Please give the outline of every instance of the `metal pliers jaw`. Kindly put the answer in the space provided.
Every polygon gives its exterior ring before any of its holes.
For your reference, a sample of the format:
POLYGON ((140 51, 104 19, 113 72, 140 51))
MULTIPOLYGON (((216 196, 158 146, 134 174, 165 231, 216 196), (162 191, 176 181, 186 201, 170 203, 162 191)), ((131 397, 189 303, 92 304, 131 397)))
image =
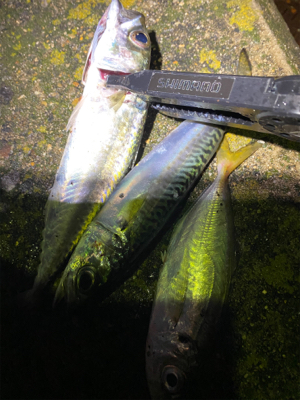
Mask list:
POLYGON ((145 70, 140 72, 124 76, 112 75, 108 77, 107 85, 137 93, 144 100, 155 103, 154 107, 164 114, 172 117, 192 120, 243 129, 247 129, 270 134, 274 134, 287 139, 300 142, 300 76, 287 76, 278 78, 266 77, 213 74, 201 74, 186 72, 145 70))

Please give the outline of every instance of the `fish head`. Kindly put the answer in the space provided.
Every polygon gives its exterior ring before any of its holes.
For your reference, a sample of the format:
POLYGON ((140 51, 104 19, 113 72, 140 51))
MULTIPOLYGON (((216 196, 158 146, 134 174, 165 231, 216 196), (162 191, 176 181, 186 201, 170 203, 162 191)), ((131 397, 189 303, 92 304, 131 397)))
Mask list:
POLYGON ((193 340, 184 332, 171 331, 155 332, 150 329, 147 340, 146 351, 146 371, 149 390, 152 399, 184 399, 188 388, 188 381, 196 365, 197 348, 193 340))
POLYGON ((110 256, 111 250, 102 242, 95 240, 92 244, 86 245, 85 240, 83 243, 79 243, 62 275, 55 294, 54 304, 56 304, 62 300, 69 305, 67 306, 79 304, 91 297, 99 287, 105 283, 110 272, 110 256))
POLYGON ((126 10, 122 5, 119 0, 113 0, 100 20, 97 26, 92 43, 89 50, 86 63, 83 74, 83 83, 85 84, 87 80, 89 69, 98 70, 101 80, 106 80, 108 74, 127 74, 140 71, 148 68, 150 63, 151 45, 150 38, 145 25, 145 18, 141 13, 131 10, 126 10))
POLYGON ((56 304, 64 298, 68 304, 75 304, 81 302, 88 297, 97 280, 97 272, 94 266, 88 264, 84 264, 81 266, 73 269, 71 268, 67 268, 61 279, 56 291, 54 303, 56 304))
POLYGON ((90 298, 97 292, 97 296, 106 295, 107 283, 108 279, 118 266, 119 256, 126 243, 126 239, 120 230, 112 231, 100 224, 95 223, 90 225, 80 240, 71 257, 62 275, 55 294, 54 305, 63 299, 68 306, 80 304, 90 298))

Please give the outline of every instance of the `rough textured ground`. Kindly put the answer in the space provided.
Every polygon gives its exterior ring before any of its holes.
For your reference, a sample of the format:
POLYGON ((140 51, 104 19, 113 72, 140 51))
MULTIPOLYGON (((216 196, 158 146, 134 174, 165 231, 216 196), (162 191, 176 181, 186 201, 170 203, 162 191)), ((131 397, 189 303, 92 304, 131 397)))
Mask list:
MULTIPOLYGON (((0 2, 0 65, 1 69, 0 102, 0 174, 1 184, 0 217, 1 228, 0 235, 2 315, 1 360, 1 397, 5 399, 29 398, 134 399, 149 398, 144 371, 144 348, 153 296, 161 262, 161 252, 167 248, 170 231, 166 232, 135 275, 105 302, 67 313, 46 308, 43 312, 28 314, 15 305, 17 295, 32 285, 39 258, 44 206, 67 139, 64 129, 73 108, 82 92, 80 78, 86 55, 97 22, 107 5, 107 1, 48 0, 30 1, 5 0, 0 2)), ((192 398, 247 399, 299 399, 299 310, 300 145, 268 135, 235 130, 231 137, 231 146, 236 149, 254 138, 265 140, 265 145, 233 174, 230 180, 234 209, 239 259, 219 340, 202 380, 191 388, 192 398)), ((240 50, 245 46, 251 61, 254 75, 283 75, 300 74, 299 51, 278 11, 270 0, 159 0, 126 0, 123 4, 145 13, 153 44, 152 68, 206 72, 235 73, 240 50)), ((145 155, 180 122, 150 111, 141 154, 145 155)), ((215 177, 215 162, 212 162, 189 199, 189 205, 215 177)))

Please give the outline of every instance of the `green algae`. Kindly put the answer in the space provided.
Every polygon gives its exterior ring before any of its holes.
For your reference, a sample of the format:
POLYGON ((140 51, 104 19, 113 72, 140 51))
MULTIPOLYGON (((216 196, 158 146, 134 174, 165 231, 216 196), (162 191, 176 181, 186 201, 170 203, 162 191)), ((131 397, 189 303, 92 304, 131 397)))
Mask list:
MULTIPOLYGON (((269 260, 261 265, 261 272, 263 277, 267 283, 275 288, 282 288, 288 293, 292 294, 295 291, 296 287, 291 285, 292 282, 296 283, 296 282, 300 283, 299 276, 295 278, 295 274, 293 270, 289 255, 283 253, 275 256, 275 258, 269 260)), ((300 260, 300 252, 298 256, 300 260)))
MULTIPOLYGON (((2 262, 13 262, 17 268, 24 271, 28 274, 34 276, 36 272, 36 265, 39 259, 40 249, 39 240, 37 244, 37 237, 41 236, 43 223, 40 217, 44 207, 44 199, 37 197, 33 203, 30 195, 20 194, 17 199, 13 196, 7 194, 3 194, 2 199, 5 203, 11 205, 1 213, 1 226, 0 245, 2 262)), ((29 177, 25 177, 24 184, 33 184, 29 177)))
MULTIPOLYGON (((0 243, 2 260, 13 272, 16 268, 33 276, 39 263, 40 245, 44 221, 43 210, 67 137, 64 128, 72 111, 72 102, 82 94, 82 86, 73 83, 80 80, 83 66, 95 26, 107 3, 92 4, 84 18, 68 18, 81 2, 73 1, 48 2, 48 7, 42 9, 39 2, 23 3, 17 7, 17 2, 3 2, 0 9, 0 20, 5 21, 0 50, 4 83, 12 88, 14 96, 10 104, 1 106, 1 126, 8 126, 12 131, 2 134, 12 146, 11 154, 0 169, 1 177, 9 176, 15 171, 20 171, 19 180, 14 189, 4 192, 1 198, 1 226, 0 243), (64 63, 56 62, 60 58, 51 56, 64 53, 64 63)), ((273 164, 278 154, 272 155, 271 170, 260 172, 261 164, 254 170, 241 169, 232 177, 231 184, 233 196, 239 259, 230 295, 231 321, 236 340, 235 345, 231 350, 234 357, 234 371, 233 378, 236 388, 235 399, 297 399, 299 376, 298 316, 299 280, 298 268, 300 256, 298 248, 299 228, 299 203, 293 188, 297 188, 299 197, 299 178, 289 170, 296 157, 288 151, 299 151, 299 144, 265 136, 265 151, 274 151, 274 143, 282 147, 281 161, 283 170, 273 164), (270 182, 282 175, 282 181, 270 182), (291 190, 294 196, 284 197, 291 190)), ((162 59, 154 61, 163 68, 200 71, 206 70, 235 73, 238 55, 242 46, 261 54, 261 61, 250 60, 261 74, 282 74, 281 66, 275 65, 271 71, 270 51, 262 46, 262 37, 256 21, 238 20, 237 16, 250 2, 230 2, 230 7, 222 1, 186 1, 154 3, 139 0, 135 3, 140 12, 146 11, 150 29, 155 29, 162 59), (207 55, 202 62, 201 53, 207 55)), ((127 333, 118 326, 121 315, 117 316, 113 340, 103 333, 103 315, 98 316, 98 308, 93 308, 93 314, 86 324, 91 335, 98 328, 96 342, 111 343, 112 347, 121 342, 120 355, 130 340, 136 347, 131 346, 130 360, 141 348, 142 358, 136 369, 142 371, 140 381, 144 382, 144 341, 147 330, 148 319, 141 320, 141 303, 149 313, 161 264, 161 254, 167 247, 170 235, 169 230, 133 276, 101 306, 116 309, 117 305, 128 304, 132 310, 125 309, 122 320, 127 320, 126 328, 135 322, 129 315, 134 312, 144 334, 138 337, 137 330, 127 333)), ((273 19, 272 25, 290 66, 296 75, 299 71, 299 62, 284 25, 273 12, 273 6, 264 1, 263 17, 273 19)), ((110 367, 116 368, 115 375, 98 361, 107 356, 107 349, 102 349, 95 361, 87 339, 84 335, 76 345, 89 351, 90 358, 85 364, 87 371, 92 363, 103 382, 112 377, 123 375, 125 382, 129 375, 117 369, 120 357, 112 351, 110 367)), ((180 122, 157 114, 145 141, 144 156, 180 122)), ((191 196, 187 208, 216 176, 215 166, 212 162, 191 196)), ((53 391, 58 380, 56 358, 49 354, 43 359, 52 361, 54 367, 47 370, 53 391)), ((74 348, 69 348, 70 354, 61 364, 68 369, 73 363, 74 348)), ((90 398, 98 398, 103 387, 94 386, 99 391, 90 389, 90 398)), ((245 137, 261 138, 261 135, 237 131, 245 137)), ((6 280, 8 294, 15 281, 6 280)), ((129 392, 121 397, 132 398, 138 394, 129 392)), ((32 279, 26 288, 23 282, 18 289, 28 289, 32 284, 32 279)), ((85 398, 86 389, 81 389, 80 398, 85 398)), ((36 353, 25 358, 37 360, 36 353)), ((65 347, 69 339, 64 337, 62 341, 65 347)), ((79 329, 75 325, 72 335, 79 329)), ((46 345, 42 344, 43 356, 46 345)), ((28 369, 36 370, 29 364, 28 369)))
POLYGON ((232 15, 228 22, 231 24, 236 24, 241 31, 253 31, 255 22, 257 21, 257 16, 255 12, 252 7, 251 0, 232 0, 227 2, 227 8, 229 8, 232 13, 232 15))
POLYGON ((200 53, 199 60, 200 58, 200 63, 204 63, 205 62, 208 66, 210 68, 214 71, 218 71, 220 68, 221 64, 220 60, 217 59, 216 52, 212 50, 207 51, 206 49, 202 49, 200 53))
POLYGON ((274 398, 274 393, 280 393, 281 398, 287 398, 296 399, 298 383, 290 381, 290 377, 296 377, 299 370, 299 347, 295 347, 292 332, 296 332, 299 328, 297 317, 292 311, 298 309, 299 285, 299 273, 298 266, 300 255, 297 243, 297 237, 299 233, 299 211, 296 205, 269 197, 268 201, 250 202, 245 208, 235 202, 237 237, 242 238, 241 232, 243 228, 248 233, 243 241, 239 240, 241 255, 233 282, 233 290, 231 294, 230 304, 236 315, 233 322, 236 330, 243 333, 243 343, 236 369, 237 377, 239 384, 239 395, 241 399, 258 398, 274 398), (285 367, 289 371, 283 379, 281 374, 285 367), (285 385, 285 392, 281 390, 280 385, 285 385), (270 378, 274 384, 269 386, 270 378))
POLYGON ((55 65, 61 65, 65 63, 65 52, 63 51, 59 51, 56 49, 54 49, 51 54, 51 58, 50 62, 55 65))

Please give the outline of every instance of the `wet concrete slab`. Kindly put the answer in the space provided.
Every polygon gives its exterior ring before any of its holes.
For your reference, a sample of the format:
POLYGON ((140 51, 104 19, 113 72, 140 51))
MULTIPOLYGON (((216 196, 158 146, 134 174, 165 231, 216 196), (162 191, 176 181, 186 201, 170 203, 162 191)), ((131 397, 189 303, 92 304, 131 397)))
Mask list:
MULTIPOLYGON (((31 287, 39 261, 44 208, 68 135, 65 129, 69 117, 82 92, 81 75, 88 49, 97 23, 109 2, 92 0, 23 1, 8 0, 0 2, 0 56, 1 74, 0 97, 0 178, 1 182, 0 225, 2 319, 2 398, 149 398, 144 371, 144 346, 157 277, 162 264, 161 254, 167 247, 171 229, 165 233, 138 271, 105 302, 95 304, 87 310, 57 315, 50 308, 41 315, 27 318, 14 307, 16 295, 31 287)), ((231 130, 230 141, 232 148, 236 149, 254 139, 265 140, 265 145, 239 168, 230 179, 237 235, 239 262, 234 276, 220 341, 211 364, 211 378, 204 384, 194 384, 194 398, 297 399, 299 383, 299 295, 300 167, 299 144, 273 136, 247 131, 231 130)), ((273 2, 265 0, 160 0, 126 0, 123 5, 144 13, 153 43, 152 68, 160 69, 235 74, 241 49, 246 48, 251 62, 253 75, 268 76, 300 74, 300 51, 273 2)), ((180 123, 150 110, 140 156, 146 154, 180 123)), ((189 198, 188 206, 216 177, 216 165, 214 160, 189 198)))

